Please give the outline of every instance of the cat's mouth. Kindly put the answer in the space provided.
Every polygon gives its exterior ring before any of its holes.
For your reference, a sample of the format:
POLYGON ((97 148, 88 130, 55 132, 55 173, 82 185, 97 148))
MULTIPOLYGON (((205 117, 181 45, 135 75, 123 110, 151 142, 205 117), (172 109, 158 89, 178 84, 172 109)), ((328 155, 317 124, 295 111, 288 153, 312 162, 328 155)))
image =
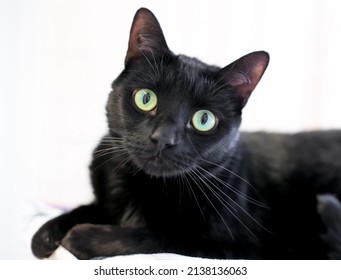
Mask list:
POLYGON ((162 158, 158 156, 152 156, 154 157, 150 157, 145 159, 147 164, 151 166, 152 167, 158 168, 162 166, 163 162, 162 158))
POLYGON ((152 176, 159 177, 168 177, 173 176, 177 174, 182 170, 178 168, 177 169, 177 164, 170 160, 168 160, 159 156, 149 156, 151 157, 147 157, 143 158, 144 157, 135 158, 135 161, 136 165, 146 173, 152 176))

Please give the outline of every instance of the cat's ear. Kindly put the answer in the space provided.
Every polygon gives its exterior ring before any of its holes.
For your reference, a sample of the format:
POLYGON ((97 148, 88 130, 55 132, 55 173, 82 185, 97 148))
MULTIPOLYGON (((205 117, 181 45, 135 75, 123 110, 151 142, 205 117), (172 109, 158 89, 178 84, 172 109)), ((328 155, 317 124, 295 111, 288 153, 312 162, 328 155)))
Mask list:
POLYGON ((269 53, 262 51, 257 51, 244 56, 227 66, 220 70, 222 76, 225 82, 239 98, 242 101, 241 106, 244 107, 250 95, 260 80, 262 76, 266 69, 269 62, 269 53))
POLYGON ((157 53, 164 53, 164 51, 168 49, 162 30, 159 23, 156 18, 152 12, 145 8, 140 8, 136 13, 131 28, 128 49, 125 60, 125 65, 147 55, 150 53, 156 54, 157 53))

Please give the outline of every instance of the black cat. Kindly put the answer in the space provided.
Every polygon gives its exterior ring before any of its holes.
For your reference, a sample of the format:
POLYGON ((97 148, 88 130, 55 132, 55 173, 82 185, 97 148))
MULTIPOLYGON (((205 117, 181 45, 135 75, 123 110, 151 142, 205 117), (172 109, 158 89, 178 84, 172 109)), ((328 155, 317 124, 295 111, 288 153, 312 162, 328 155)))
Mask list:
POLYGON ((124 70, 114 82, 107 106, 109 132, 101 141, 94 153, 90 170, 96 199, 92 204, 81 207, 55 218, 41 227, 32 240, 32 252, 39 258, 46 258, 61 244, 80 259, 138 253, 153 253, 166 252, 212 258, 283 259, 321 259, 339 257, 337 249, 341 242, 339 236, 341 211, 339 206, 341 195, 341 131, 307 132, 293 135, 260 133, 239 133, 242 110, 268 65, 269 55, 262 51, 251 53, 223 68, 207 65, 194 58, 173 54, 168 48, 160 26, 154 15, 148 9, 141 9, 136 13, 132 26, 124 70), (331 193, 339 198, 323 197, 318 204, 317 195, 321 193, 331 193))

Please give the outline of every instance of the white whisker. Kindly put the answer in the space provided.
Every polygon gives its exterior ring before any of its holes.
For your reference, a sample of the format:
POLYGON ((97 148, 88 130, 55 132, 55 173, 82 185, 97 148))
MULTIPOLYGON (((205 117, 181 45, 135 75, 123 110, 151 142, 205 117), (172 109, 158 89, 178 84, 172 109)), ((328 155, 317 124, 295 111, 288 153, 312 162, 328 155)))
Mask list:
POLYGON ((193 188, 190 183, 187 177, 186 176, 185 172, 183 175, 182 173, 185 182, 188 187, 189 195, 192 197, 193 194, 193 197, 199 209, 204 220, 206 220, 205 216, 197 198, 193 189, 193 188))
MULTIPOLYGON (((207 180, 211 185, 213 187, 228 199, 237 207, 259 226, 265 230, 269 231, 264 227, 247 211, 233 199, 219 188, 216 184, 206 177, 204 175, 203 180, 207 180)), ((227 205, 237 212, 238 214, 238 210, 235 208, 229 203, 220 195, 215 191, 207 184, 208 188, 216 195, 220 197, 219 198, 217 197, 219 200, 236 219, 241 224, 257 239, 258 239, 256 236, 242 220, 227 207, 227 205)))
POLYGON ((227 224, 227 223, 223 217, 214 204, 208 196, 205 191, 205 187, 204 189, 200 184, 201 183, 197 181, 196 178, 197 175, 194 172, 192 176, 191 174, 193 171, 192 169, 188 174, 206 198, 207 200, 211 205, 221 219, 224 224, 226 227, 233 241, 234 239, 234 238, 233 234, 231 230, 227 224))
POLYGON ((257 191, 255 187, 249 182, 245 179, 231 170, 225 167, 210 161, 206 160, 202 158, 199 159, 207 163, 211 164, 228 172, 234 176, 241 180, 249 186, 256 191, 257 191))
POLYGON ((239 190, 228 183, 219 178, 218 177, 207 170, 198 165, 197 164, 197 168, 198 168, 206 173, 211 177, 212 177, 216 180, 221 184, 227 188, 232 192, 242 197, 251 203, 263 208, 267 208, 269 207, 265 204, 247 195, 239 190))

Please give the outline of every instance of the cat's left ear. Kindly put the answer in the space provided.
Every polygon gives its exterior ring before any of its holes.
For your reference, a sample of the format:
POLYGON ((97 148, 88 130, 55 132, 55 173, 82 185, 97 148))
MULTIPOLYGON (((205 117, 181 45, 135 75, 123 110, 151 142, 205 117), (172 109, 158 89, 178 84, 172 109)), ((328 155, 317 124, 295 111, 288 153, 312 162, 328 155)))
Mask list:
POLYGON ((130 63, 151 53, 153 53, 154 56, 159 53, 163 54, 168 48, 160 25, 158 21, 154 15, 151 11, 145 8, 140 8, 136 13, 132 25, 130 33, 129 44, 128 49, 125 60, 125 64, 126 66, 130 63))
POLYGON ((262 51, 257 51, 244 56, 227 66, 220 70, 220 74, 221 74, 226 83, 238 97, 241 102, 242 109, 245 105, 249 97, 261 78, 266 69, 269 62, 269 53, 262 51))

